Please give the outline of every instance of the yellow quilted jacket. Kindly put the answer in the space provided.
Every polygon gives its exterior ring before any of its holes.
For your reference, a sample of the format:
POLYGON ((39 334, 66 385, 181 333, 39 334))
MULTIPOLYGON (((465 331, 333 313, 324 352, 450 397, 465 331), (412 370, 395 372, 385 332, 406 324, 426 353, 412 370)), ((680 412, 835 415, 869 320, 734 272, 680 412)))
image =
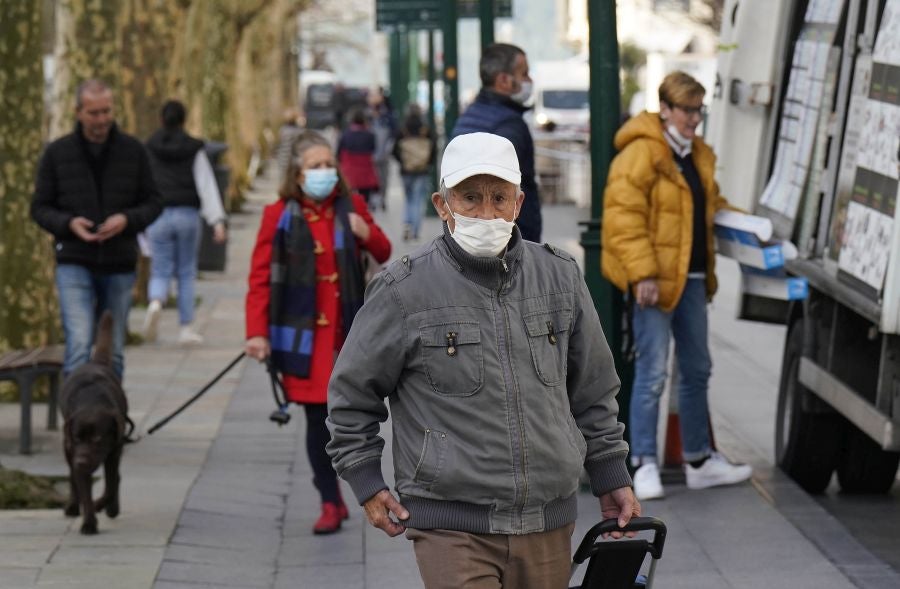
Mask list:
MULTIPOLYGON (((619 152, 612 162, 604 194, 604 209, 602 223, 602 252, 601 263, 603 275, 622 291, 644 279, 655 278, 659 286, 659 307, 666 312, 673 311, 681 296, 686 282, 692 245, 693 203, 689 186, 675 164, 671 149, 664 138, 662 125, 657 113, 644 112, 626 121, 615 137, 615 146, 619 152)), ((707 295, 710 299, 718 287, 714 272, 715 258, 712 227, 714 214, 721 208, 731 208, 721 195, 714 179, 715 154, 698 136, 693 140, 692 153, 706 196, 706 235, 708 267, 706 273, 707 295)))

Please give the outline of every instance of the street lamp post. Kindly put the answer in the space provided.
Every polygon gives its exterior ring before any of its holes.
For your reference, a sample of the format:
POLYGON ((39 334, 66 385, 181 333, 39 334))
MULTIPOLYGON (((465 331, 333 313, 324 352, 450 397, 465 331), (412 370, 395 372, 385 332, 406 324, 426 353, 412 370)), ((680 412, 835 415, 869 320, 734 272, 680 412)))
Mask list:
POLYGON ((481 38, 481 45, 482 49, 494 43, 494 0, 479 0, 479 11, 481 38))
POLYGON ((585 228, 580 238, 585 254, 585 278, 606 335, 622 385, 618 398, 620 421, 627 424, 634 366, 624 357, 622 348, 623 336, 622 318, 624 309, 623 297, 616 287, 602 277, 600 270, 601 248, 601 225, 603 213, 603 195, 610 163, 615 154, 613 139, 620 122, 619 62, 616 23, 616 4, 607 0, 588 0, 590 80, 589 98, 591 114, 590 118, 591 190, 592 195, 591 220, 582 224, 585 228))

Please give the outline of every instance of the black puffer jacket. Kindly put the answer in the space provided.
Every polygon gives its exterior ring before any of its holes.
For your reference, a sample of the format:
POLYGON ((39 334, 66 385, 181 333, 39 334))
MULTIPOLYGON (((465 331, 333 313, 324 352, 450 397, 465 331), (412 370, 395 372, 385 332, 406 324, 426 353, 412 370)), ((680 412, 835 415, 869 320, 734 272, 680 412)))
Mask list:
POLYGON ((193 164, 197 153, 204 145, 202 141, 190 136, 181 129, 169 129, 163 128, 154 133, 146 143, 152 170, 164 207, 186 206, 200 209, 201 204, 193 173, 193 164))
POLYGON ((162 211, 159 194, 153 179, 147 154, 142 144, 136 139, 119 131, 114 124, 106 143, 97 157, 91 155, 79 124, 74 132, 51 143, 44 152, 37 172, 36 186, 31 205, 31 216, 42 228, 54 235, 57 264, 80 264, 94 271, 106 273, 129 272, 135 269, 138 251, 136 235, 150 224, 162 211), (87 243, 76 237, 69 229, 71 219, 80 215, 89 219, 97 226, 110 216, 117 213, 125 214, 128 224, 123 232, 102 243, 87 243))

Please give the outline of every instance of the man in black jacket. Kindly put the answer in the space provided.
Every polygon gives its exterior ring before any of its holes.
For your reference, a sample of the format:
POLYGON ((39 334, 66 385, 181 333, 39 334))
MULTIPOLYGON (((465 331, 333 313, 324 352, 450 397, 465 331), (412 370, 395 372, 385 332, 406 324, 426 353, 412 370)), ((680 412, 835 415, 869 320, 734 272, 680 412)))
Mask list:
POLYGON ((88 80, 79 86, 76 96, 76 127, 74 132, 51 143, 43 155, 39 166, 30 214, 38 224, 54 236, 57 266, 55 276, 59 297, 66 343, 64 375, 89 360, 95 323, 103 310, 110 309, 114 320, 113 349, 113 367, 121 379, 124 368, 123 349, 138 252, 136 236, 161 213, 161 204, 144 147, 138 140, 119 131, 114 123, 112 90, 99 80, 88 80))
POLYGON ((458 119, 453 131, 453 137, 476 132, 487 132, 507 138, 515 147, 521 172, 521 190, 526 194, 517 222, 523 238, 529 241, 540 242, 542 229, 541 205, 535 178, 534 147, 533 139, 522 115, 529 109, 523 105, 530 98, 532 86, 526 54, 520 47, 496 42, 483 50, 479 65, 482 88, 475 100, 458 119))

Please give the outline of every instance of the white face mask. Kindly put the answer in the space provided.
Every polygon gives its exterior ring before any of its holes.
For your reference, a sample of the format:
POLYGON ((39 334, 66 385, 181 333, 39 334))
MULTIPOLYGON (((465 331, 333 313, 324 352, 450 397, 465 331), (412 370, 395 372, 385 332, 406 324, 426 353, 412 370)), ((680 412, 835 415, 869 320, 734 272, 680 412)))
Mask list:
POLYGON ((683 148, 687 148, 692 144, 692 140, 684 137, 678 130, 675 124, 669 123, 666 129, 670 136, 674 139, 677 144, 683 148))
POLYGON ((510 96, 511 99, 520 104, 522 104, 528 101, 532 94, 533 88, 532 82, 527 80, 523 80, 520 86, 520 90, 510 96))
POLYGON ((460 247, 469 254, 476 257, 497 257, 506 247, 511 237, 514 223, 501 218, 487 220, 463 216, 454 212, 445 204, 448 210, 455 221, 455 225, 451 235, 460 247))

